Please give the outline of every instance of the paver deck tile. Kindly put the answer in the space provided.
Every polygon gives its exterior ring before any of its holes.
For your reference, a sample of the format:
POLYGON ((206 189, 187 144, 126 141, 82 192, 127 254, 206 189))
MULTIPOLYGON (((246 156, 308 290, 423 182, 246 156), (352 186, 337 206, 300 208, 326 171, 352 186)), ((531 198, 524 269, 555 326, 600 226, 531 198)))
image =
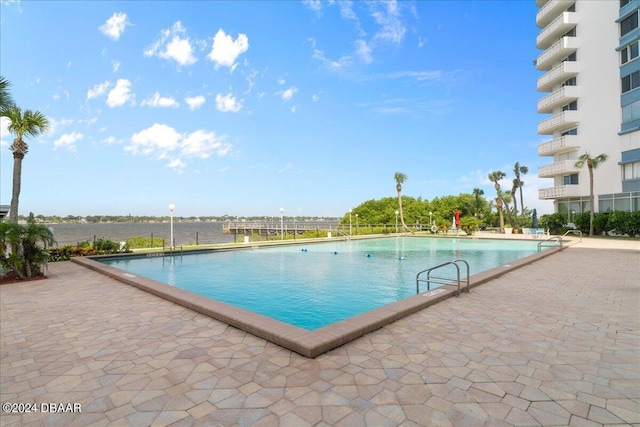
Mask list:
POLYGON ((0 396, 3 403, 82 403, 82 413, 0 413, 0 426, 56 425, 295 426, 414 426, 615 425, 640 424, 640 251, 631 249, 584 249, 572 247, 473 289, 471 293, 439 303, 311 360, 237 329, 71 263, 51 263, 48 280, 0 286, 0 396))

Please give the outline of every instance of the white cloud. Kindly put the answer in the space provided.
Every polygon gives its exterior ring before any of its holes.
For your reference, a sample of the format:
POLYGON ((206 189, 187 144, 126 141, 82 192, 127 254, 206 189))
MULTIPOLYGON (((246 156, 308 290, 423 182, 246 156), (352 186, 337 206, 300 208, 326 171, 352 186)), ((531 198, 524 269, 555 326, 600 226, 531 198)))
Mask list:
POLYGON ((117 41, 125 30, 126 26, 131 24, 128 20, 127 14, 122 12, 120 13, 115 13, 106 21, 107 22, 98 28, 105 36, 117 41))
POLYGON ((68 134, 64 134, 53 143, 55 149, 61 148, 65 148, 69 150, 75 152, 77 148, 75 143, 85 136, 81 133, 73 132, 68 134))
POLYGON ((124 150, 133 154, 140 154, 152 156, 162 159, 168 157, 168 154, 179 147, 179 143, 181 136, 175 129, 169 126, 156 123, 150 127, 134 134, 131 138, 131 143, 124 148, 124 150))
POLYGON ((315 94, 312 95, 312 100, 313 102, 317 102, 320 98, 319 95, 315 94))
POLYGON ((230 93, 227 95, 216 94, 216 107, 218 111, 225 112, 238 112, 242 108, 242 104, 236 100, 236 98, 230 93))
POLYGON ((186 96, 185 101, 191 110, 193 111, 201 107, 206 101, 205 97, 201 95, 197 95, 199 96, 191 97, 187 97, 186 96))
POLYGON ((372 50, 365 40, 356 40, 355 43, 356 49, 356 53, 361 60, 366 63, 372 63, 372 50))
POLYGON ((9 146, 10 146, 10 143, 4 139, 10 137, 10 134, 8 130, 8 127, 11 122, 7 117, 0 117, 0 147, 9 146))
POLYGON ((193 54, 193 50, 189 37, 181 37, 181 35, 186 35, 186 30, 178 20, 171 29, 167 29, 162 31, 159 38, 154 42, 152 46, 148 48, 143 52, 144 56, 149 57, 156 55, 161 58, 174 60, 181 66, 190 65, 196 63, 197 59, 193 54))
POLYGON ((112 84, 108 81, 102 82, 104 83, 94 85, 94 86, 87 91, 87 100, 91 99, 104 94, 106 91, 111 85, 112 84))
POLYGON ((224 138, 219 137, 213 132, 206 132, 202 130, 198 130, 186 136, 182 141, 180 145, 180 154, 186 157, 195 157, 205 159, 214 154, 221 156, 227 155, 231 148, 230 144, 224 142, 224 138))
POLYGON ((132 101, 136 98, 131 92, 131 84, 128 80, 124 79, 119 79, 116 83, 115 87, 108 94, 106 103, 110 107, 115 107, 123 105, 130 100, 132 101))
POLYGON ((294 95, 297 91, 296 87, 293 86, 279 93, 284 101, 288 101, 292 99, 294 95))
POLYGON ((121 63, 118 61, 112 61, 112 70, 114 73, 118 71, 120 67, 121 63))
POLYGON ((108 144, 114 144, 119 142, 114 136, 110 136, 100 141, 101 143, 108 144))
POLYGON ((187 166, 187 161, 194 158, 205 159, 213 155, 222 156, 227 155, 231 150, 231 144, 225 142, 225 136, 219 136, 212 132, 208 132, 204 130, 198 130, 185 135, 180 134, 172 127, 158 123, 133 135, 129 144, 125 146, 124 150, 135 155, 144 155, 159 159, 168 159, 167 166, 180 172, 187 166))
POLYGON ((386 1, 388 2, 374 3, 370 3, 374 8, 381 5, 381 9, 376 10, 372 10, 371 15, 381 28, 374 36, 375 39, 393 43, 394 44, 400 44, 406 33, 406 27, 402 21, 399 7, 396 1, 386 1))
POLYGON ((159 107, 178 107, 179 103, 173 98, 169 97, 161 97, 158 91, 153 96, 149 98, 142 101, 141 104, 142 106, 159 107))
POLYGON ((249 47, 247 35, 240 33, 235 41, 230 36, 226 34, 223 29, 219 29, 214 37, 213 42, 212 49, 208 56, 211 61, 215 63, 215 67, 216 69, 223 66, 233 69, 235 68, 235 63, 238 56, 247 51, 249 47))

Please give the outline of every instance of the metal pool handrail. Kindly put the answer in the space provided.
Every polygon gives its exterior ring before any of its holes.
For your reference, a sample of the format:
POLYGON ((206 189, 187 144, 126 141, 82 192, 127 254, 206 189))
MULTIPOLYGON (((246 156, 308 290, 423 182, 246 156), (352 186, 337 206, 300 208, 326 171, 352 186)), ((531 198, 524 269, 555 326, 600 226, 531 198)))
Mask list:
POLYGON ((469 293, 469 263, 462 259, 458 259, 446 262, 417 273, 416 278, 416 293, 419 294, 419 290, 420 282, 427 282, 427 289, 430 290, 430 284, 432 283, 449 285, 453 285, 457 284, 457 289, 456 296, 460 295, 460 268, 459 263, 461 262, 466 265, 466 292, 469 293), (457 278, 455 279, 445 277, 431 276, 432 271, 448 265, 453 265, 456 267, 457 273, 457 278), (421 279, 420 277, 423 273, 427 273, 427 279, 421 279))
POLYGON ((568 230, 562 235, 565 236, 570 233, 575 234, 579 234, 580 240, 580 242, 582 242, 582 238, 583 234, 580 230, 579 230, 572 229, 568 230))
POLYGON ((554 247, 557 245, 553 244, 548 244, 554 242, 552 241, 557 241, 561 249, 562 249, 563 245, 563 241, 562 236, 553 236, 543 241, 539 242, 537 246, 538 252, 541 252, 543 246, 546 247, 554 247), (544 244, 547 243, 546 245, 544 244))

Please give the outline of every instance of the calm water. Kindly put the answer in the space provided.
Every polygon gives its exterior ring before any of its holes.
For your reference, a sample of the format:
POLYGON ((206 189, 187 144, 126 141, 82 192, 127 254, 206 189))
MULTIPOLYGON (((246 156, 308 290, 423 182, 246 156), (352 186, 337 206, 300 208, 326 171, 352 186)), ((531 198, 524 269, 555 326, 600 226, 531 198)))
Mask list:
MULTIPOLYGON (((408 297, 416 293, 415 277, 418 272, 447 261, 461 258, 468 261, 473 274, 537 253, 537 242, 399 237, 346 242, 341 241, 245 250, 166 257, 113 259, 100 261, 118 268, 283 321, 307 329, 315 329, 408 297)), ((455 267, 449 265, 450 270, 442 270, 437 276, 455 277, 455 267)))
MULTIPOLYGON (((51 224, 47 225, 53 230, 55 240, 59 246, 86 241, 92 242, 96 239, 104 239, 118 242, 127 240, 133 237, 140 236, 148 238, 164 238, 169 245, 170 235, 170 223, 107 223, 85 224, 51 224)), ((175 245, 228 243, 234 241, 234 235, 222 232, 224 222, 174 222, 174 233, 175 245)), ((337 223, 333 222, 306 222, 306 226, 324 228, 335 228, 337 223)), ((244 236, 238 235, 237 241, 242 241, 244 236)), ((278 227, 277 221, 274 227, 278 227)), ((273 223, 268 224, 273 227, 273 223)))
MULTIPOLYGON (((84 241, 93 241, 101 238, 118 242, 127 240, 133 237, 139 236, 151 238, 152 233, 154 238, 164 238, 168 244, 170 237, 170 223, 98 223, 96 224, 53 224, 49 225, 53 230, 54 237, 58 245, 73 244, 84 241)), ((199 243, 203 244, 224 243, 233 242, 234 234, 222 234, 223 222, 174 222, 174 237, 176 246, 199 243)))

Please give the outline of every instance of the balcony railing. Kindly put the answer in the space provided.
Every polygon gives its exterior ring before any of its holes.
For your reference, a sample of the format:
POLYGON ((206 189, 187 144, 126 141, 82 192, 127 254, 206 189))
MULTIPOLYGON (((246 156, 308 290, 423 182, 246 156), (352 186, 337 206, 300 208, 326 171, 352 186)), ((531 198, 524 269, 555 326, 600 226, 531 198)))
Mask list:
POLYGON ((556 162, 552 164, 539 167, 538 170, 538 176, 542 178, 543 177, 550 177, 558 175, 564 175, 579 172, 579 169, 575 167, 576 160, 563 160, 565 161, 556 162))
POLYGON ((537 90, 543 92, 551 91, 553 87, 563 82, 569 78, 578 74, 579 70, 579 63, 575 61, 565 61, 553 68, 538 79, 537 86, 537 90))
POLYGON ((537 106, 537 111, 540 113, 552 113, 554 108, 567 104, 579 98, 579 88, 576 86, 564 86, 539 100, 537 106))
POLYGON ((557 114, 543 121, 538 124, 538 134, 553 134, 553 132, 574 127, 579 123, 579 111, 573 110, 568 110, 557 114))
POLYGON ((579 185, 564 185, 562 186, 558 186, 540 189, 539 190, 539 199, 554 199, 568 197, 576 197, 580 196, 579 189, 579 185))
POLYGON ((566 152, 573 151, 579 148, 579 137, 576 135, 566 135, 538 145, 538 156, 549 156, 566 152))
POLYGON ((578 49, 578 41, 577 37, 564 36, 543 52, 536 60, 536 68, 540 70, 549 70, 559 61, 565 58, 578 49))
POLYGON ((543 28, 546 26, 557 17, 559 13, 566 10, 571 4, 575 3, 575 0, 551 0, 541 7, 536 16, 536 24, 539 28, 543 28))
POLYGON ((541 31, 536 38, 536 47, 539 49, 546 49, 554 43, 558 38, 560 36, 565 33, 578 24, 578 15, 573 12, 563 12, 541 31))

